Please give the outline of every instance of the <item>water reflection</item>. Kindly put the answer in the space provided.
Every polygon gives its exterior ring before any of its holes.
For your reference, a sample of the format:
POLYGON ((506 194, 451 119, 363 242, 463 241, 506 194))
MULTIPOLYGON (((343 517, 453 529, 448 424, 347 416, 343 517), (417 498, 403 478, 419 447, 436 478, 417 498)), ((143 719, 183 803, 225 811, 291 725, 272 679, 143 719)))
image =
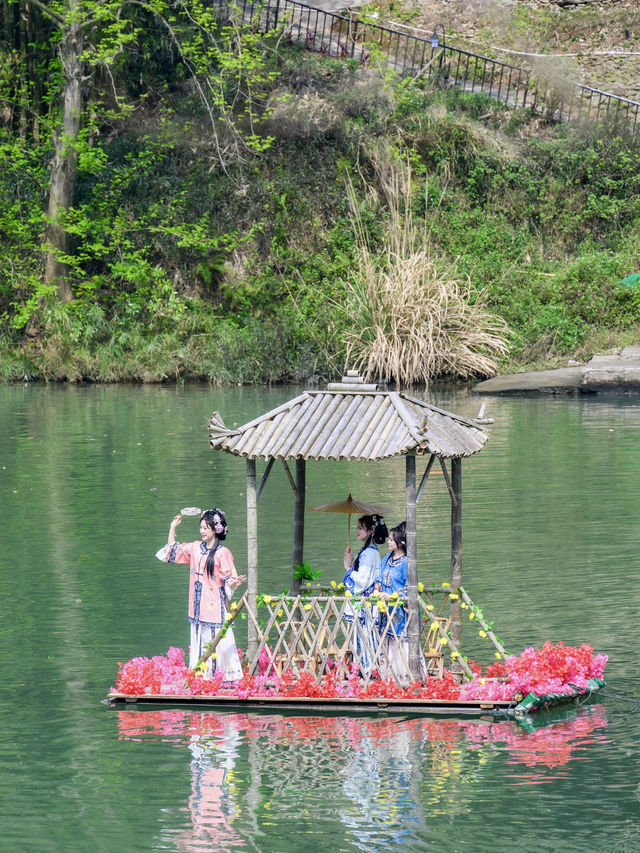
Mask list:
POLYGON ((190 751, 191 791, 188 808, 192 826, 171 837, 181 851, 204 850, 215 841, 216 849, 229 849, 246 842, 261 827, 300 821, 301 810, 311 826, 328 818, 340 822, 355 849, 370 849, 384 843, 404 843, 430 835, 427 823, 439 815, 453 817, 464 812, 474 791, 492 787, 497 774, 514 786, 548 783, 567 776, 572 762, 587 757, 586 750, 595 743, 607 743, 607 717, 603 705, 568 710, 522 724, 514 721, 406 718, 368 718, 291 716, 160 710, 118 710, 119 739, 135 741, 159 740, 190 751))
POLYGON ((232 827, 232 820, 237 817, 238 809, 233 796, 233 774, 245 721, 233 716, 213 714, 198 714, 176 711, 154 711, 141 714, 118 712, 118 725, 120 738, 140 741, 152 737, 160 737, 162 741, 172 743, 179 747, 187 746, 190 753, 191 789, 188 805, 192 829, 172 835, 171 839, 178 849, 186 852, 232 848, 242 843, 242 839, 232 827))

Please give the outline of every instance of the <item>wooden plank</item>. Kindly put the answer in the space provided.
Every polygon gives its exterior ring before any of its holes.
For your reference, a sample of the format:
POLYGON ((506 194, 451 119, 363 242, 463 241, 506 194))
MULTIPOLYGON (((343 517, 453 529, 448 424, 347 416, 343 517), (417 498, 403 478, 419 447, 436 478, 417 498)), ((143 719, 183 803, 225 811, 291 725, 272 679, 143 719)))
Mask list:
POLYGON ((513 710, 511 702, 500 700, 485 701, 487 700, 402 699, 386 698, 363 700, 356 698, 341 697, 324 700, 317 697, 302 697, 270 696, 250 697, 244 700, 234 695, 218 694, 214 695, 150 694, 131 695, 117 692, 108 693, 107 699, 114 702, 141 703, 145 702, 171 704, 177 703, 194 704, 214 704, 237 705, 244 707, 298 707, 306 710, 313 708, 324 711, 332 709, 341 710, 352 709, 358 711, 369 709, 374 710, 393 708, 404 711, 424 712, 429 711, 455 712, 476 711, 483 714, 490 710, 513 710))

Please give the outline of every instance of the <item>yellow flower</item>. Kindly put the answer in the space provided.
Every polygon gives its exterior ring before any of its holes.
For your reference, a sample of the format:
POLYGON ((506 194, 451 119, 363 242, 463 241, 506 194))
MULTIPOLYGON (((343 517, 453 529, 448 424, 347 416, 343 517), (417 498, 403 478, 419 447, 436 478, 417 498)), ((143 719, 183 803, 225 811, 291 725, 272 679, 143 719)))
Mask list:
POLYGON ((399 592, 395 591, 390 595, 390 599, 393 600, 397 599, 398 597, 398 593, 399 592))
POLYGON ((449 595, 450 600, 454 601, 459 599, 459 597, 457 594, 451 593, 449 595))
POLYGON ((263 598, 264 603, 268 604, 272 601, 272 597, 269 595, 264 595, 263 598))
POLYGON ((442 582, 441 586, 444 588, 450 587, 450 583, 448 582, 442 582))
POLYGON ((352 597, 352 593, 350 591, 346 590, 345 593, 345 597, 348 598, 352 597))
POLYGON ((236 602, 232 602, 234 603, 231 603, 230 608, 232 610, 236 610, 238 606, 236 602))
POLYGON ((495 652, 495 657, 499 660, 503 659, 501 653, 497 652, 495 652))
POLYGON ((484 678, 480 678, 479 681, 480 684, 483 685, 486 683, 486 679, 484 678))
POLYGON ((344 588, 344 584, 342 583, 340 583, 337 588, 339 589, 337 590, 340 590, 344 588))
POLYGON ((469 614, 469 620, 474 620, 475 618, 475 612, 473 611, 472 610, 469 614))
POLYGON ((469 607, 466 603, 462 602, 461 604, 461 608, 464 609, 468 609, 469 607))
POLYGON ((311 609, 312 605, 310 604, 305 604, 304 607, 305 610, 307 610, 311 609))
POLYGON ((377 606, 380 612, 382 612, 382 613, 387 611, 387 607, 386 603, 382 600, 377 601, 377 606))
POLYGON ((478 630, 480 631, 478 632, 480 637, 485 638, 487 637, 487 635, 486 631, 482 630, 478 630))
POLYGON ((429 612, 430 611, 434 610, 434 606, 432 605, 427 605, 426 608, 429 612))
POLYGON ((331 587, 334 589, 336 589, 337 585, 335 581, 333 579, 331 582, 331 587))
POLYGON ((448 643, 448 639, 446 638, 441 638, 440 641, 441 645, 446 646, 448 643))
POLYGON ((451 654, 451 658, 454 659, 458 658, 459 657, 459 653, 457 651, 453 651, 451 654))
POLYGON ((283 611, 281 608, 276 614, 276 618, 278 618, 282 617, 283 613, 283 611))
POLYGON ((217 653, 215 652, 210 655, 211 659, 214 660, 217 658, 217 653))
POLYGON ((424 591, 424 585, 422 582, 418 582, 418 589, 419 593, 423 593, 424 591))

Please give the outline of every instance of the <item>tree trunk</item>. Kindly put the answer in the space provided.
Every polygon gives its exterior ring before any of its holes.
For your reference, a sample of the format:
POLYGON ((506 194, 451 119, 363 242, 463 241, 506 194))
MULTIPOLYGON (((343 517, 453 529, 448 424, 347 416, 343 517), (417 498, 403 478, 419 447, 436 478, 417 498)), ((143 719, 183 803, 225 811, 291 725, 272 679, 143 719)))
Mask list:
MULTIPOLYGON (((63 66, 64 82, 64 97, 62 125, 55 137, 55 153, 50 166, 51 175, 46 234, 47 251, 45 265, 45 283, 57 285, 59 301, 66 302, 73 298, 69 268, 62 256, 69 253, 69 236, 65 229, 64 221, 65 215, 72 205, 77 171, 77 143, 82 111, 82 67, 83 35, 79 25, 74 22, 69 27, 60 46, 63 66)), ((77 4, 74 0, 69 7, 70 17, 72 21, 77 4)))

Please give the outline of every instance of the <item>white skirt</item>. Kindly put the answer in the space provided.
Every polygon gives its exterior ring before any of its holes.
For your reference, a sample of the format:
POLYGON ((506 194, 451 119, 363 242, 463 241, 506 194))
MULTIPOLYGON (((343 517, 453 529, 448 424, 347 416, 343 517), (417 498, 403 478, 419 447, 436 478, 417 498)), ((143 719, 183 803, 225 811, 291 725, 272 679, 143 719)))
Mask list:
MULTIPOLYGON (((243 675, 232 628, 228 628, 225 635, 219 642, 215 650, 215 660, 209 657, 205 665, 203 677, 209 681, 212 677, 214 672, 219 669, 223 672, 226 681, 239 681, 243 675)), ((207 646, 216 635, 216 629, 201 623, 191 623, 189 659, 189 668, 194 669, 207 646)))

